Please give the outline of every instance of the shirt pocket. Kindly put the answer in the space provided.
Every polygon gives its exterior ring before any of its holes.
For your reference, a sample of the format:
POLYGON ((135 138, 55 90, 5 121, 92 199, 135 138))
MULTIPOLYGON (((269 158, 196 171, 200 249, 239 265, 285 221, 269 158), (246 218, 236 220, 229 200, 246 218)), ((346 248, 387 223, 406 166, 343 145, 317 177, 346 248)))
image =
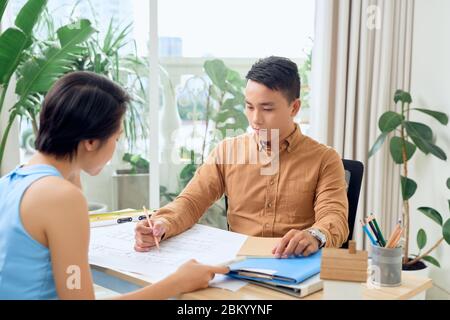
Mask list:
POLYGON ((280 191, 279 204, 280 215, 282 219, 286 218, 289 223, 298 224, 303 224, 315 221, 314 220, 314 204, 315 190, 307 183, 301 179, 292 179, 286 181, 281 187, 280 191))

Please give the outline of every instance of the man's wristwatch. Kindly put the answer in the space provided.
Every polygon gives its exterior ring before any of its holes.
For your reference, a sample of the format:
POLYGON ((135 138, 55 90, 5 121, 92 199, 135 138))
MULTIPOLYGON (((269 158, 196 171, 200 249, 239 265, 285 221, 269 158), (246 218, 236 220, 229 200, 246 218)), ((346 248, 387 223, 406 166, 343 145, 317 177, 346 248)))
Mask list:
POLYGON ((311 235, 319 241, 319 249, 323 247, 325 247, 324 246, 326 242, 326 238, 325 234, 320 231, 319 229, 315 228, 311 228, 307 230, 311 235))

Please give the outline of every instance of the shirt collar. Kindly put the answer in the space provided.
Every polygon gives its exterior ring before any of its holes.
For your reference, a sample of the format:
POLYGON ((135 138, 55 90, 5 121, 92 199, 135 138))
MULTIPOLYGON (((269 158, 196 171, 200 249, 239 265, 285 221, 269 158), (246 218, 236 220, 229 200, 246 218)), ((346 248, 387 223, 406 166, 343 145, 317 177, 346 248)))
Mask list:
MULTIPOLYGON (((299 124, 295 123, 295 128, 291 134, 280 144, 280 151, 284 149, 285 148, 289 154, 291 152, 297 147, 303 136, 299 124)), ((266 146, 264 142, 261 142, 258 138, 256 134, 252 134, 256 142, 258 151, 262 150, 266 150, 266 146)))

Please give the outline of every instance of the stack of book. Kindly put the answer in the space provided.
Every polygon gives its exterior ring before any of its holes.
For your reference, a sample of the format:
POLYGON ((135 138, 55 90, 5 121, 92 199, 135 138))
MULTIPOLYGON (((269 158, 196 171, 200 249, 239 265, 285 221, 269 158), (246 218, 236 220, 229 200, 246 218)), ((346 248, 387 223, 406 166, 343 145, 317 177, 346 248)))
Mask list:
POLYGON ((305 257, 301 256, 282 259, 276 259, 270 251, 280 239, 278 238, 265 238, 249 237, 242 247, 238 255, 247 259, 239 262, 229 265, 230 271, 229 276, 240 279, 243 279, 249 282, 298 297, 302 297, 322 289, 323 284, 319 277, 321 261, 321 250, 309 256, 305 257))

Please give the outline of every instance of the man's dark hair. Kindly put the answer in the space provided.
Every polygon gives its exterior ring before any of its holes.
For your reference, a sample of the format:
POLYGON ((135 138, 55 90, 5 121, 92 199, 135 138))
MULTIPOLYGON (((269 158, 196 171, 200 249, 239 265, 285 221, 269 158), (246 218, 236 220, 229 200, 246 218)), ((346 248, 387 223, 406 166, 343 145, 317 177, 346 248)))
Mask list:
POLYGON ((254 81, 264 85, 270 89, 280 91, 282 92, 289 102, 291 102, 300 97, 300 86, 301 84, 297 65, 292 61, 287 58, 272 56, 260 60, 253 64, 250 70, 246 75, 246 79, 254 81))
POLYGON ((119 130, 122 118, 126 111, 126 106, 130 99, 127 93, 117 84, 105 77, 91 72, 72 72, 60 78, 46 95, 40 113, 40 125, 34 148, 43 153, 53 155, 59 158, 67 158, 71 159, 76 155, 79 142, 83 140, 96 139, 103 143, 119 130))

